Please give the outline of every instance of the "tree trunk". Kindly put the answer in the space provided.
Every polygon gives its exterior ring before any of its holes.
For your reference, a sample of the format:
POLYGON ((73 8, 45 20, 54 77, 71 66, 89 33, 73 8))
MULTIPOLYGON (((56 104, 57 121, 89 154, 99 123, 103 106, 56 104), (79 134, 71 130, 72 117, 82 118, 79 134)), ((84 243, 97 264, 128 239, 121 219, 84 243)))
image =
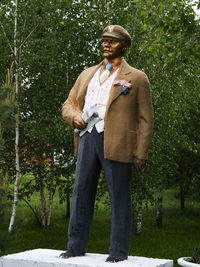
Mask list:
POLYGON ((47 218, 46 209, 46 201, 44 191, 43 175, 42 172, 42 158, 39 157, 38 162, 39 166, 38 167, 38 171, 35 175, 37 176, 38 174, 39 181, 40 193, 41 209, 41 223, 43 227, 46 227, 47 218))
POLYGON ((138 207, 137 220, 135 233, 136 235, 140 235, 142 231, 142 204, 143 196, 141 192, 139 195, 138 203, 138 207))
POLYGON ((51 182, 51 185, 49 193, 49 203, 48 207, 47 220, 47 226, 51 225, 50 224, 51 214, 53 203, 53 198, 55 189, 54 186, 53 182, 51 182))
POLYGON ((46 212, 46 203, 44 191, 44 187, 42 174, 43 173, 39 172, 40 186, 40 192, 41 208, 41 222, 43 227, 46 227, 46 217, 47 219, 46 212))
POLYGON ((15 89, 17 100, 17 111, 16 118, 15 137, 15 152, 16 158, 15 162, 16 168, 16 177, 14 187, 14 199, 13 204, 12 213, 11 217, 8 231, 9 233, 11 232, 13 228, 16 215, 17 206, 18 202, 18 189, 20 181, 20 173, 19 154, 19 104, 18 100, 19 86, 19 68, 17 60, 17 21, 18 23, 17 18, 18 4, 17 0, 15 0, 15 18, 14 37, 14 51, 16 67, 15 78, 15 89))
POLYGON ((46 227, 46 202, 45 198, 43 184, 40 189, 40 193, 41 205, 41 218, 42 226, 45 227, 46 227))
POLYGON ((161 186, 158 191, 157 206, 156 222, 157 227, 160 228, 161 228, 163 224, 162 221, 162 208, 163 196, 163 192, 161 186))

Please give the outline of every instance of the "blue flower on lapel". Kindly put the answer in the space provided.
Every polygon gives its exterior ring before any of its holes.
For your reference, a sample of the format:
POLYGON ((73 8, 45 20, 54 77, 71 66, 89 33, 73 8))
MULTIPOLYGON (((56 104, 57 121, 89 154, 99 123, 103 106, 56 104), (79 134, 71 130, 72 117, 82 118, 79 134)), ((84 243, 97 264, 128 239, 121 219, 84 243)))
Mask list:
POLYGON ((128 94, 130 89, 132 88, 132 84, 127 82, 128 81, 122 80, 115 80, 114 83, 114 85, 118 85, 122 86, 120 88, 120 94, 124 94, 124 95, 128 94))
POLYGON ((125 94, 129 93, 129 88, 124 85, 123 84, 120 88, 120 94, 122 94, 127 95, 125 94))

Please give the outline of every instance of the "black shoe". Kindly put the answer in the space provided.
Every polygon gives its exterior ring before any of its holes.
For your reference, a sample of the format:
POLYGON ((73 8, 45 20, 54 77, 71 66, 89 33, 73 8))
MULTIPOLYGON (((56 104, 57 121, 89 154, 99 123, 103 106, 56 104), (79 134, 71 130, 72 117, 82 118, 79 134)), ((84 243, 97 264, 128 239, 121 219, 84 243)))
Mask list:
POLYGON ((81 252, 82 253, 78 252, 80 253, 76 253, 72 250, 69 250, 65 252, 60 254, 59 257, 62 258, 67 259, 68 258, 80 256, 84 256, 86 254, 81 252))
POLYGON ((115 263, 121 261, 126 260, 126 258, 118 258, 110 256, 106 259, 106 263, 107 262, 115 263))
POLYGON ((69 258, 74 256, 72 255, 70 255, 66 252, 62 253, 59 255, 59 257, 64 259, 69 258))

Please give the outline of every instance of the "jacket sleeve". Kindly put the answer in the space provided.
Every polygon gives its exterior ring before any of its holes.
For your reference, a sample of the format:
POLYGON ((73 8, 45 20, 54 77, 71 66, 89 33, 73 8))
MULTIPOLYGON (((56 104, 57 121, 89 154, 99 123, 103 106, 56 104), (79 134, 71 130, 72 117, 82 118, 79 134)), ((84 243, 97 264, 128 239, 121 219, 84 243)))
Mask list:
POLYGON ((70 91, 69 95, 66 101, 63 103, 62 108, 62 115, 65 120, 66 120, 69 125, 73 127, 73 125, 74 117, 81 112, 77 107, 77 100, 76 102, 79 86, 80 86, 81 74, 76 81, 73 87, 70 91))
POLYGON ((140 78, 137 97, 137 110, 138 120, 137 141, 137 158, 146 160, 148 157, 148 149, 152 139, 154 122, 154 118, 152 102, 150 90, 150 86, 149 81, 146 75, 147 74, 142 73, 140 78))

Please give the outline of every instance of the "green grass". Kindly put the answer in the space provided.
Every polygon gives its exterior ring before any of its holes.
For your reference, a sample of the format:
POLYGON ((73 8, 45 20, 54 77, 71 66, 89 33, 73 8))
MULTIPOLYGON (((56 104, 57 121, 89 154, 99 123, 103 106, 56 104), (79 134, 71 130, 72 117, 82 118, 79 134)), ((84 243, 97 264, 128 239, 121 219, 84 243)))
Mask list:
MULTIPOLYGON (((142 233, 139 237, 134 234, 134 229, 135 225, 133 225, 133 230, 130 247, 130 255, 149 257, 156 257, 160 258, 173 259, 175 262, 174 266, 178 266, 176 263, 177 258, 184 256, 193 256, 195 248, 200 246, 200 203, 196 203, 188 200, 184 212, 179 211, 179 202, 174 197, 175 190, 167 190, 164 195, 163 222, 163 226, 160 230, 156 228, 155 223, 156 208, 151 206, 143 211, 143 226, 142 233)), ((66 250, 67 236, 67 230, 68 220, 65 216, 66 209, 65 204, 60 204, 56 193, 53 207, 51 223, 49 229, 43 229, 38 226, 36 219, 31 211, 24 202, 20 202, 18 207, 15 228, 14 232, 11 234, 5 244, 5 250, 2 254, 8 254, 31 249, 40 248, 48 248, 62 250, 66 250)), ((91 232, 91 236, 89 244, 88 252, 97 253, 108 253, 110 228, 110 209, 104 209, 101 204, 99 209, 95 211, 91 232)), ((32 206, 39 212, 40 203, 39 202, 39 195, 35 194, 31 202, 32 206)), ((8 227, 9 217, 7 222, 1 225, 1 229, 5 234, 8 227)))

